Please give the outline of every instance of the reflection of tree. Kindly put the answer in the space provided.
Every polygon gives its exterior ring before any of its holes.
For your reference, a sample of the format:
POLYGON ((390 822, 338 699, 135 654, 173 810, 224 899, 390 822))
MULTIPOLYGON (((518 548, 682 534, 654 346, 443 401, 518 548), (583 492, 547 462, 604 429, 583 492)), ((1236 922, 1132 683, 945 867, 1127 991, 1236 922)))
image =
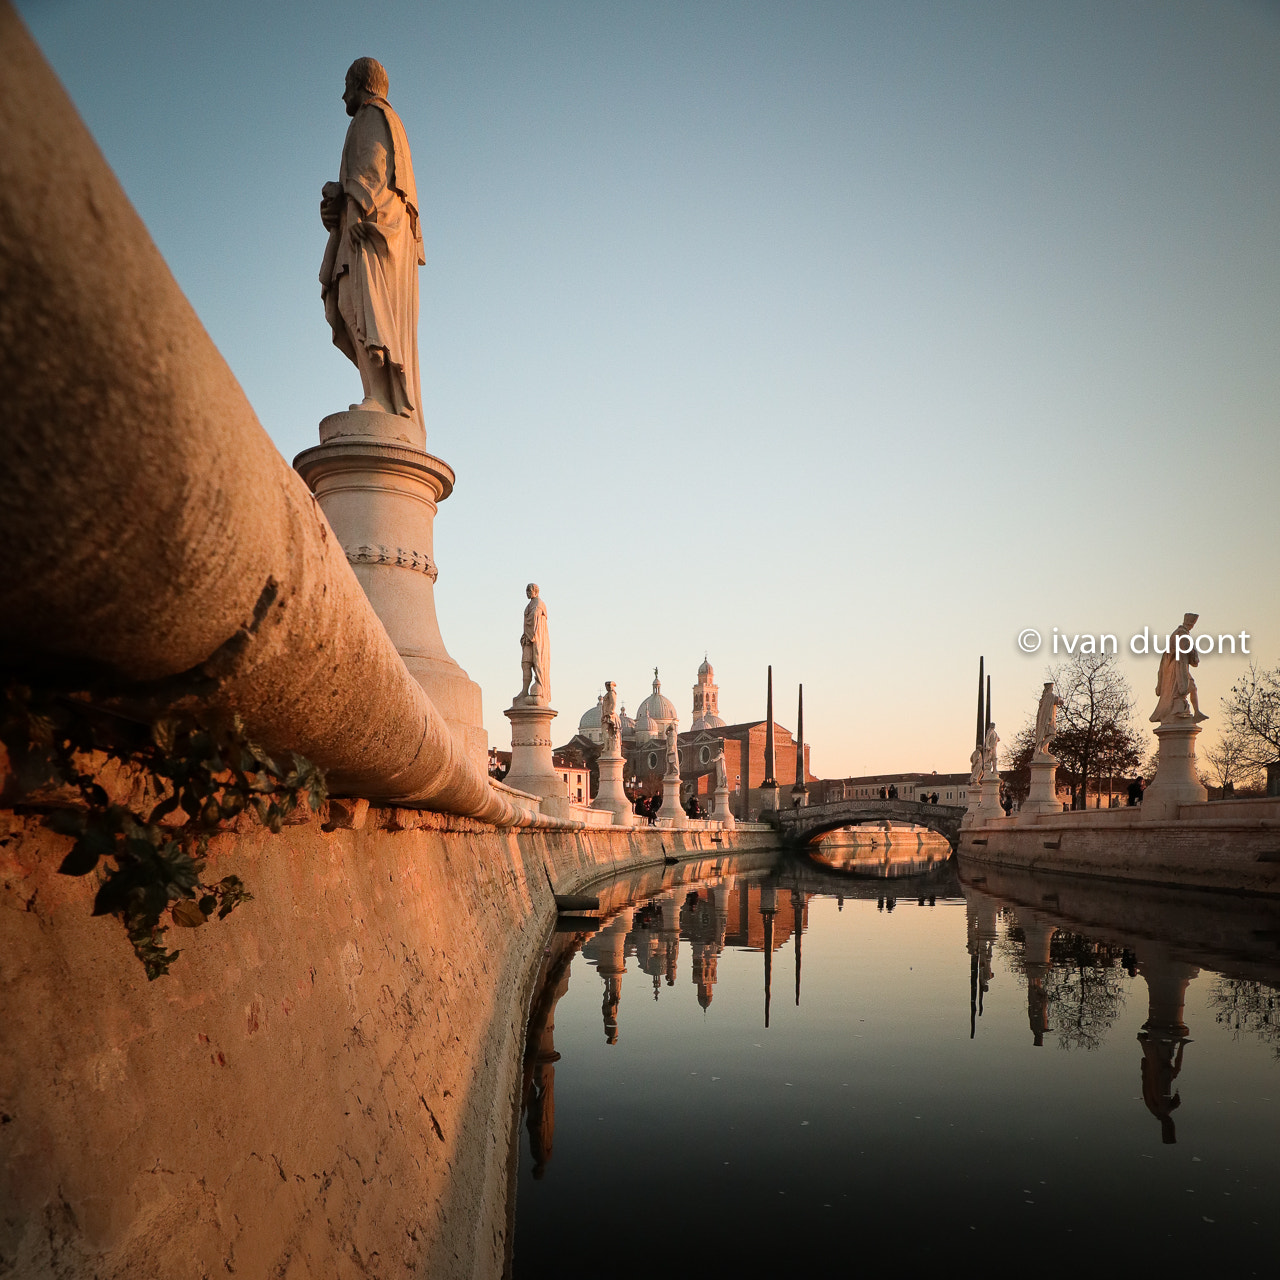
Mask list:
POLYGON ((1208 1007, 1214 1011, 1215 1020, 1232 1031, 1237 1039, 1242 1032, 1255 1035, 1273 1047, 1274 1055, 1280 1060, 1280 992, 1274 987, 1258 981, 1222 977, 1215 978, 1208 995, 1208 1007))
MULTIPOLYGON (((1117 1019, 1127 996, 1126 972, 1121 964, 1122 948, 1059 929, 1050 942, 1050 967, 1039 981, 1047 1028, 1056 1032, 1060 1049, 1097 1049, 1117 1019)), ((1024 986, 1027 982, 1023 929, 1011 926, 1001 941, 1000 949, 1012 962, 1024 986)))

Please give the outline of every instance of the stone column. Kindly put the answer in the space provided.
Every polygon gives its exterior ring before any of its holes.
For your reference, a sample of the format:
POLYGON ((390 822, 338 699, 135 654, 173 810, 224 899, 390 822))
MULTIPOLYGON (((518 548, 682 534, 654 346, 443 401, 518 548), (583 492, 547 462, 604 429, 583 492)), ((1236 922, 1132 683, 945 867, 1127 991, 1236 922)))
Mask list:
POLYGON ((487 772, 488 737, 483 728, 480 688, 448 654, 438 626, 433 594, 438 571, 433 556, 433 524, 439 504, 452 493, 455 477, 452 468, 420 447, 413 436, 421 431, 413 420, 375 411, 357 410, 329 415, 320 424, 320 445, 301 452, 293 465, 313 492, 370 602, 408 668, 430 698, 473 763, 487 772))
MULTIPOLYGON (((625 792, 624 779, 625 761, 615 739, 612 745, 613 754, 604 754, 598 758, 599 784, 597 795, 590 807, 597 810, 608 811, 613 815, 613 825, 624 826, 635 826, 636 816, 625 792)), ((611 749, 607 744, 606 751, 611 749)))
POLYGON ((510 769, 504 781, 507 786, 541 798, 541 812, 557 818, 567 819, 570 815, 570 804, 567 786, 561 772, 556 770, 553 763, 550 722, 558 713, 531 695, 516 695, 512 706, 504 711, 512 726, 512 757, 510 769))
POLYGON ((1031 779, 1029 793, 1019 812, 1019 817, 1027 814, 1028 820, 1038 814, 1059 814, 1063 811, 1061 801, 1057 798, 1056 785, 1056 769, 1059 763, 1056 758, 1046 753, 1037 752, 1033 755, 1030 765, 1031 779))
POLYGON ((997 772, 985 774, 981 785, 980 800, 977 811, 977 816, 982 819, 998 819, 1006 817, 1000 803, 1000 780, 997 772))
POLYGON ((1154 730, 1159 742, 1159 763, 1156 775, 1143 794, 1141 810, 1143 820, 1162 820, 1177 819, 1179 805, 1207 801, 1207 790, 1199 781, 1196 765, 1195 740, 1200 732, 1199 724, 1189 718, 1163 720, 1154 730))

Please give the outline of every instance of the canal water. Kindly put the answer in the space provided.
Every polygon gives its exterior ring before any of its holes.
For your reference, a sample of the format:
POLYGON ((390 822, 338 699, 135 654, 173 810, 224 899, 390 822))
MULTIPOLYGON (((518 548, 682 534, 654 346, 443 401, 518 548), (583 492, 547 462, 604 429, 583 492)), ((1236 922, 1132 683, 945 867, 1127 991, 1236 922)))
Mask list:
POLYGON ((1205 1266, 1234 1275, 1275 1275, 1280 1234, 1280 906, 1263 900, 1135 888, 1112 883, 896 859, 746 855, 606 883, 599 920, 561 920, 546 947, 531 1006, 521 1109, 511 1275, 766 1274, 872 1262, 1024 1268, 1037 1276, 1205 1266))

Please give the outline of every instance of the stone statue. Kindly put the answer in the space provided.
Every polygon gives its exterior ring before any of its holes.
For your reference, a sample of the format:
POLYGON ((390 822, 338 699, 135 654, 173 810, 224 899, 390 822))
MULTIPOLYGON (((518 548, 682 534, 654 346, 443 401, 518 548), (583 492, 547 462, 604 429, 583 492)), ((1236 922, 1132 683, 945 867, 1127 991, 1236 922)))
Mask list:
POLYGON ((727 791, 728 787, 726 761, 725 761, 723 740, 721 740, 718 753, 715 762, 715 791, 727 791))
POLYGON ((1044 684, 1036 714, 1035 735, 1036 743, 1035 756, 1049 756, 1049 748, 1056 735, 1057 709, 1063 705, 1063 700, 1056 695, 1053 682, 1049 681, 1044 684))
POLYGON ((984 755, 982 747, 976 745, 970 757, 971 770, 969 782, 970 787, 976 787, 981 784, 984 772, 984 755))
POLYGON ((620 722, 617 712, 617 700, 615 682, 606 680, 605 692, 601 700, 601 724, 605 740, 605 754, 612 756, 618 753, 620 733, 620 722))
POLYGON ((666 776, 671 777, 679 774, 679 761, 677 741, 677 732, 674 724, 668 724, 666 728, 666 776))
POLYGON ((528 602, 524 611, 523 629, 520 639, 523 684, 520 697, 544 703, 549 702, 549 637, 546 607, 540 598, 538 585, 530 582, 525 589, 528 602))
POLYGON ((1190 635, 1191 629, 1198 620, 1198 614, 1186 613, 1182 623, 1169 637, 1167 651, 1161 655, 1157 678, 1156 692, 1158 696, 1157 706, 1149 718, 1152 723, 1161 723, 1168 720, 1192 720, 1197 723, 1209 718, 1199 710, 1197 688, 1189 668, 1198 665, 1198 655, 1190 635))
POLYGON ((364 397, 356 409, 379 411, 415 420, 426 438, 421 403, 417 347, 418 301, 418 267, 425 261, 411 157, 404 126, 386 99, 389 81, 385 69, 373 58, 359 58, 347 71, 343 100, 351 120, 343 147, 338 180, 322 187, 321 220, 330 234, 320 272, 325 314, 333 332, 333 342, 359 369, 364 397))
POLYGON ((998 748, 1000 740, 997 734, 994 722, 988 726, 984 740, 982 752, 983 760, 983 778, 989 775, 998 779, 998 748))

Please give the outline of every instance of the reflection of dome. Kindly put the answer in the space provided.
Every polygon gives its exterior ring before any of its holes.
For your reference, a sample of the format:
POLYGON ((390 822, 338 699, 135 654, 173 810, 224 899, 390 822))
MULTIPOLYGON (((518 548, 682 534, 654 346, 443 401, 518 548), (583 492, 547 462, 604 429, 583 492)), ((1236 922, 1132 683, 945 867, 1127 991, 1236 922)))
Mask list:
MULTIPOLYGON (((637 730, 641 727, 642 722, 647 721, 652 725, 657 721, 664 729, 666 723, 675 723, 679 719, 674 704, 660 692, 661 686, 656 669, 652 686, 653 692, 642 703, 636 717, 637 730)), ((649 732, 656 731, 650 727, 649 732)))

